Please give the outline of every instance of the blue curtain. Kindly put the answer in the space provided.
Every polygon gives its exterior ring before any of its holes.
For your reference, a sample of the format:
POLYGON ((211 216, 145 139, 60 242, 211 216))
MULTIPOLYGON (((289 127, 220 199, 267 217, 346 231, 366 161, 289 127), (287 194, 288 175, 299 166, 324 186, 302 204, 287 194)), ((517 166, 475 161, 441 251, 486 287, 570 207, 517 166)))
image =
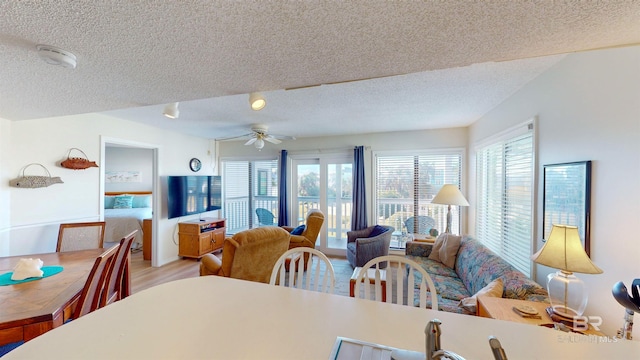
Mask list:
POLYGON ((351 230, 357 230, 363 229, 368 226, 367 221, 366 191, 365 186, 364 152, 364 146, 356 146, 354 149, 354 166, 352 174, 353 174, 352 207, 352 219, 351 230))
POLYGON ((280 172, 279 183, 279 197, 278 226, 289 226, 289 220, 288 199, 286 182, 287 178, 287 150, 282 150, 281 152, 279 168, 280 172))

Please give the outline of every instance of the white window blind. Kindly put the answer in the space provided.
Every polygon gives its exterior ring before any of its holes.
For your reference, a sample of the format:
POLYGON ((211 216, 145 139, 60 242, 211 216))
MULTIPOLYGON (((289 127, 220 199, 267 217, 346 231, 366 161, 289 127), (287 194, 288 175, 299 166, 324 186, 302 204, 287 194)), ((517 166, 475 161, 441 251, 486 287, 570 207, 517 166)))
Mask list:
POLYGON ((277 224, 278 198, 278 162, 276 158, 272 160, 246 161, 222 161, 223 181, 223 213, 227 221, 227 232, 231 234, 241 231, 259 226, 255 208, 264 208, 273 213, 276 218, 274 220, 277 224))
MULTIPOLYGON (((460 185, 462 153, 456 150, 450 152, 415 154, 376 154, 376 181, 375 202, 377 218, 377 223, 393 226, 397 232, 404 231, 412 233, 415 229, 406 229, 404 222, 408 217, 420 215, 429 216, 435 220, 434 228, 441 232, 446 228, 446 218, 447 206, 431 204, 433 198, 444 184, 455 184, 460 185)), ((453 221, 452 228, 459 230, 460 220, 458 207, 452 207, 453 215, 453 221)))
POLYGON ((476 153, 476 179, 477 193, 476 216, 476 238, 516 268, 529 276, 531 271, 531 250, 533 222, 533 209, 532 204, 534 169, 534 159, 533 136, 532 131, 528 130, 525 134, 516 134, 512 137, 480 148, 476 153))

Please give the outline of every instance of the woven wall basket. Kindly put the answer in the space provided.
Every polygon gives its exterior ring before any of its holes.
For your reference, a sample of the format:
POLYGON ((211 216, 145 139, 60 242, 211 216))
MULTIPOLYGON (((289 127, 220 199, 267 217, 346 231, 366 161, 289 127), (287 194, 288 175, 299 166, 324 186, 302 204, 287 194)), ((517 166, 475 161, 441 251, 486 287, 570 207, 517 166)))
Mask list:
POLYGON ((67 159, 61 162, 60 165, 65 168, 76 170, 81 170, 86 169, 90 167, 99 167, 94 161, 90 161, 85 153, 81 150, 77 148, 71 148, 68 153, 67 159), (70 155, 72 150, 77 150, 84 156, 83 158, 75 157, 70 157, 70 155))
POLYGON ((47 187, 53 184, 63 183, 60 177, 52 177, 47 168, 41 164, 37 163, 33 163, 26 166, 22 169, 22 176, 19 177, 10 181, 9 185, 14 187, 23 188, 36 188, 47 187), (36 165, 42 167, 46 172, 48 176, 25 175, 26 169, 32 165, 36 165))

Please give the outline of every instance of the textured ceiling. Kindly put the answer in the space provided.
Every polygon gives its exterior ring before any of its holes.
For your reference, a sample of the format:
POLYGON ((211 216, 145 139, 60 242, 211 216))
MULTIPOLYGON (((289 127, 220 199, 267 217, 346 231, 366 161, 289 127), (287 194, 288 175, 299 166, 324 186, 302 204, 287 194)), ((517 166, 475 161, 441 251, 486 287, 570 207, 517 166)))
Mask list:
POLYGON ((126 0, 76 1, 42 0, 24 1, 10 0, 0 2, 0 119, 20 120, 99 112, 209 138, 217 138, 245 134, 253 123, 269 124, 270 132, 297 137, 467 126, 559 60, 560 54, 640 43, 640 1, 302 1, 132 1, 126 0), (44 63, 36 53, 36 44, 54 45, 77 55, 78 67, 72 70, 44 63), (267 107, 257 113, 248 108, 248 92, 261 91, 267 99, 267 107), (180 101, 180 119, 170 120, 160 115, 165 103, 180 101))

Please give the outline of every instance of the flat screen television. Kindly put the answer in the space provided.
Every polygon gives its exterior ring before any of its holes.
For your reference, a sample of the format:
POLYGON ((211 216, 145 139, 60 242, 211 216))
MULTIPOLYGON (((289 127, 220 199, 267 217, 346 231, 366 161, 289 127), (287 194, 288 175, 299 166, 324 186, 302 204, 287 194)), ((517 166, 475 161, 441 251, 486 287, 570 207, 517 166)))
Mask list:
POLYGON ((192 176, 167 176, 167 193, 168 219, 184 216, 198 214, 209 211, 217 210, 221 209, 222 201, 221 186, 221 176, 192 176))

